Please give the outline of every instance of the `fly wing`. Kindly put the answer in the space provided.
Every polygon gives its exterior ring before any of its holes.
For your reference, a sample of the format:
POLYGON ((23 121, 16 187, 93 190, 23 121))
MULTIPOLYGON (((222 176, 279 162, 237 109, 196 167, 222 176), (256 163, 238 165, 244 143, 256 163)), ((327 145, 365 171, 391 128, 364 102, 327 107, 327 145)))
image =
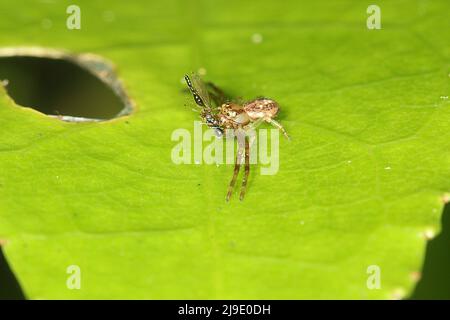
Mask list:
POLYGON ((211 109, 211 104, 209 95, 205 84, 197 73, 192 73, 190 78, 188 75, 185 75, 185 79, 188 86, 192 94, 197 105, 207 108, 211 109))

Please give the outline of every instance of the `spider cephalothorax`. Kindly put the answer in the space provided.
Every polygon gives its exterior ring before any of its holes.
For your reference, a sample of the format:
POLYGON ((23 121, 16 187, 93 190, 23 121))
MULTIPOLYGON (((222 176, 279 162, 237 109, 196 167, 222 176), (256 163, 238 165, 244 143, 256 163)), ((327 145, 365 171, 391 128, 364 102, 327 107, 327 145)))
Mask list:
POLYGON ((195 103, 201 108, 200 116, 203 122, 211 128, 215 130, 216 135, 220 137, 224 134, 225 130, 233 130, 234 136, 238 141, 238 150, 233 177, 228 188, 226 200, 230 199, 234 186, 243 158, 245 159, 245 173, 242 184, 240 196, 241 201, 244 197, 250 168, 249 161, 249 142, 247 132, 256 129, 262 122, 268 122, 282 131, 285 136, 289 139, 287 134, 282 125, 273 119, 277 114, 279 110, 279 106, 277 102, 271 99, 265 98, 258 98, 250 101, 242 105, 228 100, 221 89, 211 83, 204 83, 197 74, 193 73, 191 79, 187 74, 185 77, 186 82, 194 98, 195 103), (216 104, 212 105, 211 100, 216 104))

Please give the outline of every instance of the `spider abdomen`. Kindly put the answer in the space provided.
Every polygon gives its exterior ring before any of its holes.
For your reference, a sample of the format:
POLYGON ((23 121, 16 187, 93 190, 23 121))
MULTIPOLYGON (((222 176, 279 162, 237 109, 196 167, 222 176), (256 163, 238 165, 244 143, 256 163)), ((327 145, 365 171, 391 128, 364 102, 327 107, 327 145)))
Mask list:
POLYGON ((268 118, 274 118, 279 110, 279 106, 277 102, 271 99, 264 98, 260 98, 251 101, 245 104, 243 108, 247 115, 253 120, 261 118, 267 119, 268 118))

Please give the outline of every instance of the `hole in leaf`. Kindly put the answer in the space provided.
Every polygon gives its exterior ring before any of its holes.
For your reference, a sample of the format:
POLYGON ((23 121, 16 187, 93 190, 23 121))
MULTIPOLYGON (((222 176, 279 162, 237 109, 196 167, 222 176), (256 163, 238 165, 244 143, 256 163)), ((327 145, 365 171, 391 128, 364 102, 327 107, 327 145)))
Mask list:
POLYGON ((117 78, 111 64, 105 60, 92 54, 72 55, 62 51, 39 48, 6 48, 0 50, 0 81, 2 80, 8 94, 18 105, 31 108, 48 115, 56 117, 62 120, 78 122, 107 120, 132 113, 133 104, 127 95, 121 83, 117 78))

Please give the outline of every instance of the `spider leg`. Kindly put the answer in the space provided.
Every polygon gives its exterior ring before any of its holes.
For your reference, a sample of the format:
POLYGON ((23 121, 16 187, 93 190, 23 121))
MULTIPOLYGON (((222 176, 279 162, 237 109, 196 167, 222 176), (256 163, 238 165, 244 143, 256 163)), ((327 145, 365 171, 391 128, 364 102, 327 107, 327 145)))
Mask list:
POLYGON ((257 120, 246 125, 245 130, 248 131, 254 130, 266 120, 264 118, 261 118, 257 119, 257 120))
MULTIPOLYGON (((241 165, 243 152, 242 135, 240 131, 237 132, 238 144, 238 150, 237 152, 235 164, 233 176, 228 187, 228 193, 227 191, 226 201, 230 201, 229 200, 232 194, 234 187, 240 168, 241 165)), ((244 138, 245 140, 245 135, 244 138)))
POLYGON ((211 82, 207 82, 206 84, 209 90, 208 91, 209 94, 211 98, 215 103, 218 107, 225 103, 228 100, 227 97, 223 91, 223 90, 218 87, 213 83, 211 82))
POLYGON ((249 147, 249 143, 248 139, 244 138, 245 140, 245 172, 244 177, 242 183, 240 197, 241 202, 244 198, 246 190, 247 184, 250 168, 250 160, 249 147))
POLYGON ((272 125, 280 130, 287 139, 290 140, 290 138, 284 128, 280 123, 275 120, 271 118, 266 118, 265 120, 272 125))
POLYGON ((231 197, 234 186, 240 169, 241 156, 241 152, 239 150, 238 153, 236 157, 236 159, 233 176, 228 187, 228 193, 227 191, 226 201, 229 201, 230 197, 231 197))
POLYGON ((264 118, 260 118, 253 122, 251 122, 244 127, 244 130, 248 133, 249 145, 251 147, 252 147, 256 139, 256 130, 265 120, 264 118))

